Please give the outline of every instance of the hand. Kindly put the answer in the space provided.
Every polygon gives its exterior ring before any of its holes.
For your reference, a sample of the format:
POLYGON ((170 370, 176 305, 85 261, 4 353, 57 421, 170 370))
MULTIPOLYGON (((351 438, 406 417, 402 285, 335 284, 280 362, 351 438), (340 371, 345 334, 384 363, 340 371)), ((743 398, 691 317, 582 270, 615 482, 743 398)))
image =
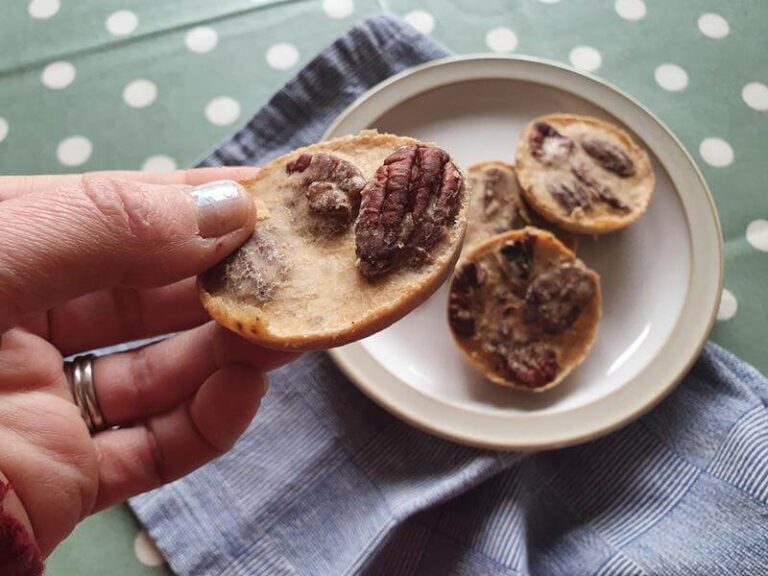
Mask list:
POLYGON ((254 175, 255 168, 194 170, 163 175, 107 173, 85 175, 0 178, 0 486, 11 486, 3 502, 0 488, 0 525, 9 514, 30 531, 45 557, 85 516, 186 474, 229 449, 250 423, 267 388, 263 372, 291 359, 289 355, 266 351, 211 323, 200 305, 193 276, 215 264, 249 238, 256 217, 253 203, 234 182, 200 189, 191 187, 220 179, 243 179, 254 175), (94 366, 95 392, 108 425, 121 427, 91 435, 74 402, 63 369, 63 357, 107 345, 184 330, 183 334, 145 348, 96 359, 94 366))

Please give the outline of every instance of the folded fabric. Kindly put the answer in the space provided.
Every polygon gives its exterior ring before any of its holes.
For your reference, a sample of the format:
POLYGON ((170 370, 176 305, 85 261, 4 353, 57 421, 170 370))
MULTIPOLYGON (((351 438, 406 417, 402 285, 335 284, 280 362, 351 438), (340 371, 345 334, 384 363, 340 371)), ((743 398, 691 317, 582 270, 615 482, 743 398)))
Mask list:
MULTIPOLYGON (((186 478, 130 501, 132 508, 151 533, 173 569, 179 575, 329 575, 358 574, 405 575, 611 575, 768 574, 768 383, 757 371, 711 343, 691 371, 671 396, 646 417, 611 435, 579 447, 528 455, 479 451, 427 436, 384 412, 356 390, 324 353, 309 354, 272 375, 272 387, 256 420, 232 452, 186 478)), ((364 91, 398 71, 447 54, 446 50, 393 17, 383 16, 362 23, 323 52, 293 79, 238 133, 209 156, 202 165, 257 164, 318 139, 335 116, 364 91)))

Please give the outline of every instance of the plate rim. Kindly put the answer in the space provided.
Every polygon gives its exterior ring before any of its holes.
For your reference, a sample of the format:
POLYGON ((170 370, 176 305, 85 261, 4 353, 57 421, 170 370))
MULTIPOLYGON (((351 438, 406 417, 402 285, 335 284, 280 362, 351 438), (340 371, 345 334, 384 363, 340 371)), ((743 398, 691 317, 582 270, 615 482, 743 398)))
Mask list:
MULTIPOLYGON (((500 450, 532 450, 558 448, 583 442, 599 437, 619 428, 647 413, 671 392, 690 369, 705 345, 716 319, 719 299, 723 287, 724 265, 722 228, 711 192, 696 162, 674 133, 652 112, 634 98, 610 83, 591 74, 580 72, 556 62, 536 57, 480 54, 470 54, 443 58, 418 65, 400 72, 373 87, 360 96, 335 119, 324 133, 323 140, 335 136, 341 126, 369 100, 398 83, 436 68, 463 65, 468 61, 478 66, 489 63, 507 62, 516 65, 523 63, 537 67, 549 68, 571 76, 584 78, 617 95, 646 116, 648 120, 658 128, 683 157, 684 162, 692 172, 706 199, 706 215, 713 225, 716 238, 716 289, 706 322, 702 325, 695 344, 688 343, 686 358, 669 378, 667 383, 658 387, 653 396, 630 409, 613 421, 579 433, 565 433, 538 441, 530 440, 522 442, 494 439, 486 436, 455 432, 451 426, 440 426, 421 420, 369 383, 354 359, 349 357, 363 346, 358 342, 329 351, 330 356, 345 375, 366 395, 393 415, 426 432, 455 442, 480 448, 500 450)), ((572 410, 577 412, 620 392, 657 362, 664 348, 679 332, 687 307, 684 305, 674 326, 663 346, 638 374, 607 396, 572 410)), ((689 222, 691 245, 688 296, 695 287, 695 233, 690 223, 691 215, 676 183, 670 174, 675 191, 681 201, 684 215, 689 222)), ((455 78, 451 81, 439 83, 397 100, 389 109, 429 90, 461 82, 479 80, 478 75, 470 79, 455 78)), ((559 89, 591 102, 622 120, 622 116, 593 101, 590 97, 569 90, 569 85, 562 85, 559 89)), ((433 402, 439 401, 412 387, 407 388, 433 402)), ((489 73, 486 79, 512 79, 489 73)), ((660 154, 654 153, 666 170, 670 171, 660 154)), ((389 378, 400 380, 390 373, 389 378)), ((535 82, 522 77, 522 81, 535 82)))

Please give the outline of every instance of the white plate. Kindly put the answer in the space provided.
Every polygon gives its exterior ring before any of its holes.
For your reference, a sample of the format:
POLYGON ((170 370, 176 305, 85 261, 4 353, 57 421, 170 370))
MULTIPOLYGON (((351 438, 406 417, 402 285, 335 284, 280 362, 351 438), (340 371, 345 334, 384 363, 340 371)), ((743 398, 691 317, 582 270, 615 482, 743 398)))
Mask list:
POLYGON ((657 177, 655 193, 647 214, 629 229, 597 239, 581 238, 577 254, 601 275, 603 286, 603 318, 596 343, 586 361, 555 389, 537 395, 497 387, 476 374, 453 346, 446 319, 447 286, 443 286, 430 300, 395 325, 365 340, 334 350, 331 354, 345 373, 370 397, 397 416, 429 432, 464 444, 499 449, 538 449, 562 446, 596 437, 631 421, 662 399, 684 375, 703 345, 715 319, 722 283, 722 241, 716 210, 703 178, 681 144, 653 115, 627 96, 603 82, 552 63, 522 58, 477 56, 446 59, 409 70, 374 88, 350 107, 325 134, 327 139, 370 127, 435 142, 450 152, 463 167, 485 160, 513 161, 518 131, 535 116, 556 112, 574 112, 606 118, 622 125, 650 150, 657 177))

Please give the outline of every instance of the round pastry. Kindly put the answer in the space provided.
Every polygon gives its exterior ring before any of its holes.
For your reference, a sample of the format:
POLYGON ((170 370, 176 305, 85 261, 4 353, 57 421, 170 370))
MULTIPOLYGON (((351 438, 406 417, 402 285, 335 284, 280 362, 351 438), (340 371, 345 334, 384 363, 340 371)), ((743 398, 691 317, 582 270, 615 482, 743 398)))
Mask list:
POLYGON ((604 121, 592 117, 563 114, 553 114, 536 119, 523 129, 518 144, 516 158, 517 175, 524 196, 529 205, 545 219, 573 232, 595 234, 607 233, 628 226, 644 213, 651 199, 655 178, 648 155, 630 137, 626 132, 604 121))
POLYGON ((561 230, 553 230, 551 224, 529 209, 522 196, 513 165, 500 161, 488 161, 472 165, 467 171, 467 188, 470 193, 470 201, 467 228, 464 244, 463 253, 491 237, 505 232, 530 226, 546 229, 555 234, 570 250, 575 250, 576 242, 574 236, 561 230))
POLYGON ((587 267, 551 233, 534 228, 526 228, 493 237, 465 254, 452 279, 449 295, 448 319, 455 341, 472 365, 489 379, 497 384, 532 391, 541 391, 559 384, 572 369, 583 361, 595 340, 601 313, 601 296, 599 276, 587 267))
POLYGON ((344 137, 301 148, 267 164, 255 178, 243 183, 253 196, 258 214, 253 236, 241 248, 199 278, 202 302, 213 318, 222 325, 263 346, 281 350, 308 350, 329 348, 368 336, 396 321, 430 296, 450 273, 459 254, 465 230, 468 201, 461 172, 443 149, 416 140, 365 130, 357 135, 344 137))

